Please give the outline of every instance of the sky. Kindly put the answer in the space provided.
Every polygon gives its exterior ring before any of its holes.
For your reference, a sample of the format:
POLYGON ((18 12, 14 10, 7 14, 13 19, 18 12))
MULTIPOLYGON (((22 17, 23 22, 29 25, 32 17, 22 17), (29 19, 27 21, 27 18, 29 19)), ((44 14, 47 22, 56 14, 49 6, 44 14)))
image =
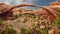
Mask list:
POLYGON ((0 3, 5 3, 11 5, 16 5, 24 3, 27 4, 25 3, 29 4, 32 4, 40 6, 46 6, 50 4, 50 2, 53 2, 55 0, 0 0, 0 3))

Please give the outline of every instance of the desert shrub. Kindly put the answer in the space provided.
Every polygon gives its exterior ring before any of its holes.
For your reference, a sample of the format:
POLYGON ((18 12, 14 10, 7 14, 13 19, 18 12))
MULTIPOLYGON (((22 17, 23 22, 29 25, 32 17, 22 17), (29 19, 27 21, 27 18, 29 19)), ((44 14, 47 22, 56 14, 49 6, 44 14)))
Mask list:
POLYGON ((38 28, 34 27, 33 29, 32 27, 30 34, 41 34, 40 29, 41 28, 38 28))
POLYGON ((23 27, 19 30, 21 30, 21 33, 19 34, 29 34, 31 32, 30 29, 23 27))
POLYGON ((7 29, 9 30, 6 29, 4 30, 3 30, 2 34, 16 34, 16 31, 13 29, 7 29))
POLYGON ((60 30, 59 32, 56 33, 59 34, 60 34, 60 30))
POLYGON ((23 23, 26 23, 27 22, 27 18, 26 17, 23 21, 23 23))
POLYGON ((60 25, 56 27, 59 29, 60 31, 60 25))
POLYGON ((26 13, 25 15, 31 18, 35 18, 37 17, 33 14, 26 13))
POLYGON ((46 28, 42 28, 41 30, 40 28, 40 32, 43 34, 48 34, 46 28))
POLYGON ((1 18, 0 19, 0 30, 3 29, 4 25, 3 21, 5 20, 1 18))
POLYGON ((0 23, 4 21, 4 19, 2 18, 0 18, 0 23))
POLYGON ((58 13, 58 18, 55 18, 57 19, 53 22, 53 26, 57 27, 59 30, 60 28, 59 24, 60 26, 60 13, 58 13))
POLYGON ((11 27, 9 27, 6 23, 5 26, 3 30, 2 29, 1 34, 16 34, 16 30, 11 27))
POLYGON ((14 20, 15 18, 16 17, 11 17, 10 20, 14 20))
POLYGON ((11 28, 12 29, 9 28, 7 28, 3 30, 2 33, 3 34, 16 34, 16 31, 15 30, 11 28))
POLYGON ((15 14, 17 15, 13 15, 10 19, 10 20, 14 20, 20 17, 21 16, 23 15, 21 14, 15 14))
POLYGON ((33 14, 29 14, 29 16, 27 17, 35 18, 37 17, 33 14))

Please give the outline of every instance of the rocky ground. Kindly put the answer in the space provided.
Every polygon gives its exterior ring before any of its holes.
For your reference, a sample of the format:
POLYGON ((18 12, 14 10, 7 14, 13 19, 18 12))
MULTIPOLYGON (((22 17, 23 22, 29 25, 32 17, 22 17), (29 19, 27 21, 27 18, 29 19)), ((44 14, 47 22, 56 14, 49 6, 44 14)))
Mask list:
POLYGON ((58 9, 57 10, 53 8, 50 8, 50 7, 43 7, 37 10, 31 10, 31 9, 30 10, 25 8, 16 8, 16 9, 13 9, 14 12, 13 12, 13 16, 12 17, 11 16, 9 20, 5 20, 6 19, 0 18, 0 34, 60 34, 60 13, 58 13, 59 12, 60 8, 58 7, 58 9), (57 11, 58 10, 58 12, 57 11), (58 17, 56 18, 56 17, 58 17), (59 9, 59 10, 58 9, 59 9), (56 11, 55 11, 56 10, 56 11), (57 13, 58 13, 58 14, 57 13), (58 33, 57 33, 58 32, 58 33))

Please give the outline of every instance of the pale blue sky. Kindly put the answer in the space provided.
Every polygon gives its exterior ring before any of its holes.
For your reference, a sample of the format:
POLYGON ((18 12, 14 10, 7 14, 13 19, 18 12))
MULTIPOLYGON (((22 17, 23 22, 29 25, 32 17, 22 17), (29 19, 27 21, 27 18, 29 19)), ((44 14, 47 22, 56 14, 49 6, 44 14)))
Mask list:
POLYGON ((45 5, 43 6, 49 5, 49 3, 55 1, 53 0, 0 0, 0 2, 3 2, 7 4, 14 5, 25 3, 33 4, 41 6, 45 5))

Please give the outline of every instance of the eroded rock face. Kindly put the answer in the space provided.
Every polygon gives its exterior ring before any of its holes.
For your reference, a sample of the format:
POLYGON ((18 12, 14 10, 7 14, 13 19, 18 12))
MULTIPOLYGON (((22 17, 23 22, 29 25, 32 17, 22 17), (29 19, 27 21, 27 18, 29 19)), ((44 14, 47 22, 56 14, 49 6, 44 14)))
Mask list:
POLYGON ((50 6, 53 6, 60 5, 60 2, 54 2, 50 3, 50 6))
POLYGON ((9 10, 13 7, 3 3, 0 3, 0 17, 5 19, 9 19, 7 18, 11 16, 9 15, 13 13, 10 11, 9 10))
POLYGON ((14 7, 4 4, 5 3, 0 3, 0 17, 5 19, 9 19, 9 16, 10 18, 13 14, 13 9, 16 8, 27 6, 29 6, 36 7, 34 5, 30 4, 23 4, 16 6, 12 6, 14 7))
MULTIPOLYGON (((30 13, 36 15, 36 16, 39 16, 39 17, 43 15, 46 15, 45 17, 49 16, 50 20, 54 20, 57 16, 58 9, 54 9, 54 7, 52 8, 51 6, 53 6, 53 5, 55 6, 58 5, 59 7, 58 2, 55 3, 51 3, 50 7, 42 7, 42 9, 39 9, 39 10, 32 10, 30 11, 30 10, 26 10, 25 8, 17 10, 15 8, 24 7, 25 6, 37 7, 38 6, 32 5, 32 4, 21 4, 21 5, 14 6, 13 7, 9 5, 7 5, 3 3, 0 3, 0 17, 5 19, 10 19, 10 17, 13 15, 14 12, 19 12, 24 14, 26 14, 26 13, 29 14, 30 13), (16 11, 14 11, 15 9, 16 11), (57 3, 57 4, 56 3, 57 3), (56 5, 55 5, 56 4, 56 5), (13 10, 14 9, 14 10, 13 10)), ((55 7, 58 8, 58 7, 55 7)), ((59 10, 60 11, 60 9, 59 10)), ((40 8, 40 7, 39 7, 40 8)))

